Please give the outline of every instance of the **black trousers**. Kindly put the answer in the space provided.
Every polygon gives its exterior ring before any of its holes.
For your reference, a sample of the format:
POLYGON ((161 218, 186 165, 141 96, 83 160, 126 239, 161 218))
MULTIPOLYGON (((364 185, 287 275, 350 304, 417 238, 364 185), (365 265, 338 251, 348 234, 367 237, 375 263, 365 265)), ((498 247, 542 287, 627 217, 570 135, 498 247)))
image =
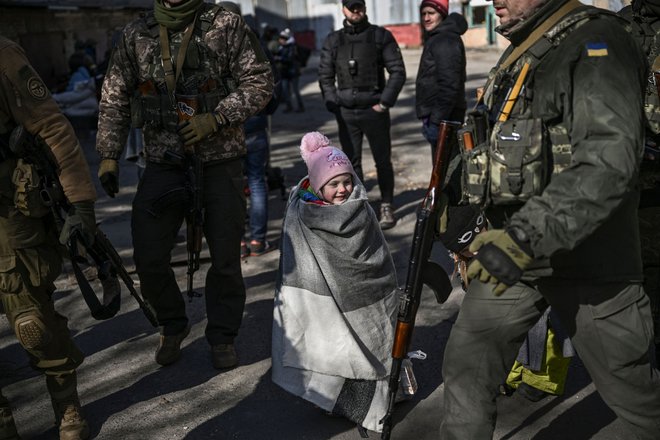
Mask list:
MULTIPOLYGON (((211 256, 211 265, 206 275, 205 298, 207 316, 206 337, 210 344, 232 343, 240 327, 246 296, 240 265, 240 240, 244 233, 246 209, 246 203, 243 191, 243 176, 241 159, 205 165, 203 184, 205 214, 204 233, 211 256)), ((148 163, 133 202, 132 227, 135 263, 141 286, 141 292, 154 307, 164 335, 178 334, 188 325, 185 307, 185 302, 170 265, 171 255, 175 239, 185 217, 186 205, 181 203, 173 204, 154 213, 154 204, 165 192, 182 187, 185 181, 183 170, 179 167, 164 164, 148 163)))
POLYGON ((376 112, 370 107, 366 109, 350 109, 342 107, 337 117, 341 147, 351 161, 355 172, 360 180, 364 181, 362 166, 362 149, 363 137, 366 136, 373 156, 377 172, 377 179, 381 194, 381 202, 386 203, 392 203, 394 188, 394 174, 391 159, 391 143, 390 130, 391 124, 389 112, 376 112))

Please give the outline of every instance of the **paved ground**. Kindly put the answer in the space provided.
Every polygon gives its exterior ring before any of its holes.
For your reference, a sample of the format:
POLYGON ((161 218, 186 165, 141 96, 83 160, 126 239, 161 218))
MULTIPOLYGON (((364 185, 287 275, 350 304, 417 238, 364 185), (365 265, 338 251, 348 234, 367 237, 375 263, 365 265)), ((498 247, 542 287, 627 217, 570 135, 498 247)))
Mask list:
MULTIPOLYGON (((309 404, 284 392, 270 381, 270 345, 272 302, 279 252, 272 253, 243 261, 243 273, 249 291, 242 332, 236 342, 240 358, 239 368, 221 373, 211 367, 208 346, 203 336, 205 321, 203 300, 197 299, 187 306, 193 329, 183 345, 183 359, 172 367, 160 368, 152 359, 158 336, 125 291, 121 313, 109 321, 93 321, 70 275, 64 274, 58 281, 57 308, 69 317, 71 331, 87 358, 80 370, 80 392, 95 439, 295 439, 360 439, 355 426, 342 418, 330 418, 309 404)), ((548 398, 534 404, 516 396, 501 399, 495 439, 625 439, 629 437, 595 391, 578 359, 572 365, 565 395, 560 398, 548 398)), ((393 156, 396 175, 397 228, 385 232, 397 265, 400 285, 404 283, 416 208, 429 180, 431 164, 430 148, 423 139, 414 116, 414 81, 420 50, 404 50, 409 77, 396 107, 392 109, 393 156)), ((430 291, 424 290, 412 347, 426 351, 428 360, 414 362, 420 390, 413 400, 396 407, 397 422, 392 439, 436 439, 442 412, 442 358, 444 346, 462 297, 457 289, 443 306, 436 304, 430 291)), ((15 413, 22 437, 43 440, 57 438, 44 380, 31 371, 4 318, 0 322, 0 384, 16 409, 15 413)), ((284 114, 278 111, 273 117, 272 162, 285 171, 287 184, 292 186, 306 173, 297 148, 303 133, 319 129, 337 142, 336 123, 323 106, 315 76, 315 57, 301 79, 307 112, 284 114)), ((137 179, 134 165, 124 162, 121 171, 121 193, 113 201, 101 195, 96 208, 103 227, 131 269, 130 228, 130 206, 137 179)), ((486 74, 499 55, 491 51, 471 51, 468 55, 468 95, 473 98, 475 87, 482 85, 486 74)), ((278 241, 283 206, 279 193, 270 192, 269 240, 278 241)), ((374 201, 379 195, 369 150, 365 150, 365 182, 374 201)), ((176 249, 173 264, 181 285, 185 287, 185 247, 180 244, 176 249)), ((98 163, 91 139, 83 140, 95 176, 98 163)), ((196 287, 203 287, 207 259, 195 278, 196 287)))

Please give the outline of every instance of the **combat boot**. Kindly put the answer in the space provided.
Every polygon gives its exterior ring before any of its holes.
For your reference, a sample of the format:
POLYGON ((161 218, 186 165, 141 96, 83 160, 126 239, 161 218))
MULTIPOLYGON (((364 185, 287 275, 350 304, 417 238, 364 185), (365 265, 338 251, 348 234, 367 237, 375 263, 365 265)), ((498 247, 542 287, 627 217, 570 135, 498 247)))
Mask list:
POLYGON ((51 401, 55 414, 56 424, 59 428, 59 436, 60 440, 83 440, 88 439, 90 434, 88 425, 82 414, 80 402, 77 390, 77 380, 75 370, 73 373, 56 376, 47 375, 46 379, 47 387, 51 397, 51 401))
POLYGON ((191 330, 190 325, 187 325, 185 329, 181 333, 173 335, 161 335, 155 355, 155 361, 159 364, 163 366, 169 365, 177 361, 181 356, 181 344, 191 330))
POLYGON ((238 362, 237 356, 233 344, 218 344, 211 347, 212 365, 217 369, 224 369, 231 368, 236 366, 238 362))
POLYGON ((382 203, 380 209, 380 219, 379 223, 382 230, 390 229, 390 228, 394 227, 396 223, 396 219, 394 218, 392 205, 389 203, 382 203))
POLYGON ((16 427, 11 408, 8 401, 0 391, 0 440, 20 440, 16 427))

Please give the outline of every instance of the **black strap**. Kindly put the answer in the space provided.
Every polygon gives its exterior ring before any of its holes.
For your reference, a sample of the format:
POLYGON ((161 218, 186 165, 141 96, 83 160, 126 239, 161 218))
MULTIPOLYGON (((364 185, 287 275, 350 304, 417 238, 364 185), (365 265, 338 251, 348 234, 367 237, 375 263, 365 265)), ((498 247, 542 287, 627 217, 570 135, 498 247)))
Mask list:
POLYGON ((113 297, 109 304, 103 305, 98 299, 88 280, 83 273, 78 263, 80 257, 75 250, 78 246, 75 233, 71 238, 68 246, 71 261, 76 279, 84 299, 90 311, 93 318, 97 320, 105 320, 114 317, 120 309, 121 301, 121 295, 119 294, 113 297))

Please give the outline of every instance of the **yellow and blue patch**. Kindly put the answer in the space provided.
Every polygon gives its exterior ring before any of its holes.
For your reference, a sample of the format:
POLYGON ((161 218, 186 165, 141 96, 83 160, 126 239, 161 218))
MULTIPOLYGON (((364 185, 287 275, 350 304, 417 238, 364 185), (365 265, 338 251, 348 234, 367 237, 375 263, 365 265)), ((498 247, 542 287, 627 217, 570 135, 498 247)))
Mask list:
POLYGON ((600 57, 608 55, 608 51, 607 44, 603 42, 596 43, 586 43, 587 56, 592 57, 600 57))

